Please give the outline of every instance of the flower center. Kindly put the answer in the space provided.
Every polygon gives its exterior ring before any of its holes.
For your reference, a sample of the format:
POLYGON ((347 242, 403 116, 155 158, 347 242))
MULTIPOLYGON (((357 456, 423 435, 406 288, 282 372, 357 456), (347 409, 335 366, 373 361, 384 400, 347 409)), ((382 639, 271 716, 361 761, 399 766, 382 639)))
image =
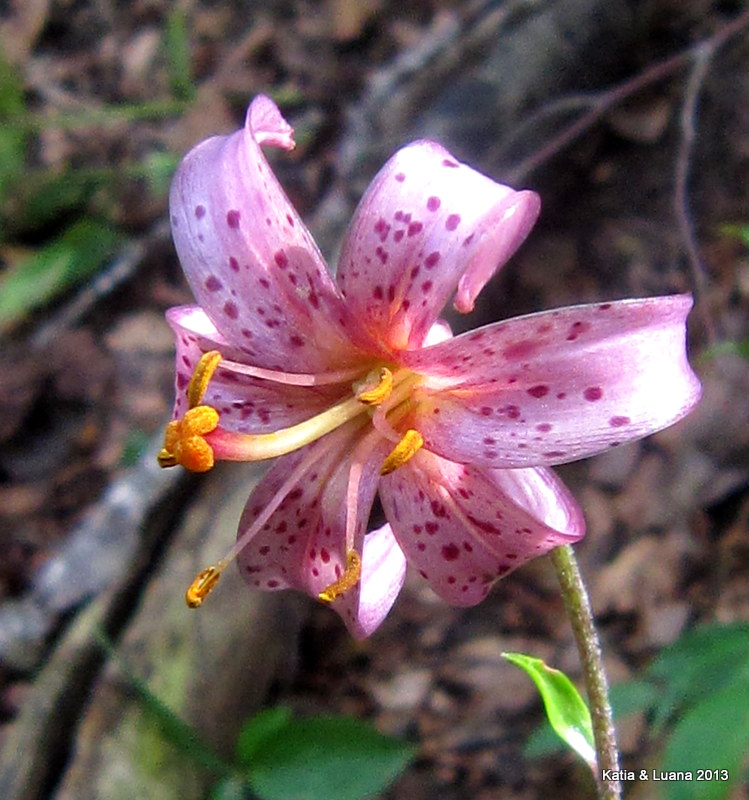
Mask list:
MULTIPOLYGON (((209 351, 202 356, 187 387, 188 409, 183 418, 169 422, 165 432, 164 446, 157 457, 161 467, 180 465, 192 471, 205 472, 213 467, 216 460, 254 461, 267 459, 290 453, 314 442, 362 414, 368 414, 377 433, 395 445, 381 466, 381 475, 390 474, 410 460, 423 445, 423 437, 413 428, 401 434, 392 427, 402 420, 409 407, 414 388, 422 378, 409 370, 379 366, 351 384, 352 394, 320 413, 295 425, 265 434, 243 434, 220 427, 218 410, 202 403, 209 384, 222 358, 218 351, 209 351)), ((361 556, 353 547, 355 523, 349 510, 346 528, 346 567, 341 577, 318 594, 320 601, 331 603, 358 583, 361 573, 361 556)), ((223 570, 251 538, 247 530, 226 557, 197 575, 186 594, 186 603, 192 608, 199 607, 218 581, 223 570)), ((282 382, 313 385, 317 382, 313 376, 289 376, 284 373, 282 382)), ((351 469, 349 495, 357 494, 361 463, 351 469)), ((266 509, 268 517, 292 487, 288 487, 270 510, 266 509)), ((272 379, 272 371, 261 370, 257 377, 272 379)), ((346 373, 332 373, 337 378, 346 373)))

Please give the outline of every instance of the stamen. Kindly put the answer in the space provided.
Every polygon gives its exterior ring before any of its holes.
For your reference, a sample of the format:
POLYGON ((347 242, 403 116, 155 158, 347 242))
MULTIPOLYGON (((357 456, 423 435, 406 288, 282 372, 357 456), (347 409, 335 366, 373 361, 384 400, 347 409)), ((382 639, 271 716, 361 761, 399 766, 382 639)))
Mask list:
POLYGON ((194 371, 187 388, 188 405, 190 409, 194 408, 201 403, 207 389, 209 383, 218 365, 222 359, 221 352, 214 350, 206 352, 202 355, 194 371))
POLYGON ((354 387, 356 397, 361 402, 371 406, 379 405, 390 396, 393 386, 393 375, 390 369, 383 367, 379 371, 378 383, 374 387, 370 388, 373 377, 371 373, 366 378, 363 385, 359 387, 354 387))
POLYGON ((347 553, 347 563, 346 568, 340 578, 320 592, 318 596, 319 600, 325 603, 331 603, 353 587, 359 582, 361 575, 361 558, 356 550, 351 549, 347 553))
POLYGON ((221 362, 223 367, 233 372, 250 376, 280 384, 302 386, 317 386, 344 383, 352 380, 361 373, 361 367, 354 367, 342 370, 316 373, 299 373, 283 372, 244 364, 226 359, 221 362))
POLYGON ((157 456, 157 461, 161 467, 170 467, 179 464, 193 472, 205 472, 213 467, 215 459, 212 447, 205 439, 206 434, 213 432, 218 427, 219 413, 213 408, 203 404, 188 410, 182 420, 173 420, 166 426, 164 446, 157 456))
POLYGON ((379 472, 383 476, 390 474, 409 461, 423 445, 424 441, 422 435, 414 429, 408 429, 395 447, 385 459, 379 472))
POLYGON ((205 598, 216 585, 226 564, 223 560, 216 565, 210 566, 199 573, 194 580, 188 589, 185 595, 186 604, 191 608, 197 608, 201 606, 205 598))

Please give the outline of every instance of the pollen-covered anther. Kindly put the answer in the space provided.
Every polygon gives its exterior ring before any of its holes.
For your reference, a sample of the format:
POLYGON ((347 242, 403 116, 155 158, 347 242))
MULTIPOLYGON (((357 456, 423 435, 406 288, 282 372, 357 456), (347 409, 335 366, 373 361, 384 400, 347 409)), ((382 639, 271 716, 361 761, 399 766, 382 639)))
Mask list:
POLYGON ((356 550, 351 549, 347 553, 347 562, 345 570, 339 579, 324 589, 318 596, 319 600, 325 603, 331 603, 341 596, 347 591, 353 588, 359 582, 361 575, 361 558, 356 550))
POLYGON ((187 388, 188 407, 192 409, 200 405, 202 401, 210 381, 222 357, 219 351, 213 350, 203 354, 197 364, 187 388))
POLYGON ((215 566, 210 566, 199 573, 187 590, 185 596, 185 600, 188 607, 193 608, 197 608, 201 606, 206 596, 212 591, 219 579, 224 565, 222 562, 215 566))
POLYGON ((170 467, 178 464, 193 472, 206 472, 212 468, 215 460, 213 450, 204 437, 216 429, 219 421, 219 414, 213 407, 200 405, 188 410, 181 420, 173 420, 166 426, 164 446, 157 457, 160 467, 170 467))
POLYGON ((370 373, 364 380, 361 385, 355 387, 355 394, 357 399, 361 402, 367 405, 374 406, 379 405, 390 396, 393 388, 393 375, 391 370, 386 367, 382 367, 377 375, 370 373))
POLYGON ((409 429, 385 459, 380 469, 380 474, 383 476, 390 474, 409 461, 424 444, 424 440, 421 434, 415 429, 409 429))

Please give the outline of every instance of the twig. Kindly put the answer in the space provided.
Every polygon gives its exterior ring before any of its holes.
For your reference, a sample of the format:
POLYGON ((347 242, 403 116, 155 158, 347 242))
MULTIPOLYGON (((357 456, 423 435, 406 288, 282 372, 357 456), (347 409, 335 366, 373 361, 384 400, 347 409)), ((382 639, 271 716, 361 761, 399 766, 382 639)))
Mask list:
MULTIPOLYGON (((711 36, 653 65, 631 78, 607 90, 589 95, 591 109, 565 128, 546 145, 503 174, 511 184, 521 182, 536 169, 547 162, 595 124, 602 116, 618 103, 645 87, 658 82, 687 66, 691 62, 700 59, 706 50, 713 54, 730 39, 749 25, 749 8, 711 36)), ((558 113, 570 98, 563 98, 551 104, 552 111, 544 107, 535 112, 533 116, 539 119, 552 113, 558 113)), ((578 95, 572 98, 577 103, 582 96, 578 95)), ((520 124, 524 129, 528 120, 520 124)))
MULTIPOLYGON (((681 135, 676 158, 673 204, 675 216, 693 278, 695 294, 699 297, 705 297, 707 288, 707 279, 695 235, 693 218, 690 209, 688 187, 692 155, 696 133, 696 121, 699 96, 712 57, 717 47, 713 42, 706 42, 697 48, 694 54, 694 62, 685 88, 683 104, 680 117, 680 127, 681 135)), ((717 344, 717 337, 711 315, 705 306, 700 306, 709 346, 717 344)))
POLYGON ((597 780, 600 800, 619 800, 621 796, 621 785, 618 780, 605 778, 606 774, 616 774, 619 769, 619 757, 606 677, 598 635, 595 626, 589 599, 572 547, 566 544, 553 550, 551 556, 560 584, 565 606, 575 638, 583 669, 591 715, 598 766, 597 780))

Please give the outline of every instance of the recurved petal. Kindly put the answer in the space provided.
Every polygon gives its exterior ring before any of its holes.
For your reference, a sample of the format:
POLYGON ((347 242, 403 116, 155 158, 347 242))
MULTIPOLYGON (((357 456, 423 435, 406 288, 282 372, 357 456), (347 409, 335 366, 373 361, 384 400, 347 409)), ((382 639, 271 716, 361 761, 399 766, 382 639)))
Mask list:
MULTIPOLYGON (((208 386, 203 402, 215 408, 220 413, 220 424, 224 429, 246 433, 262 433, 276 431, 302 421, 328 408, 341 397, 341 386, 295 386, 249 376, 224 363, 217 368, 208 386)), ((231 362, 240 362, 248 357, 246 353, 229 344, 217 330, 203 310, 197 306, 181 306, 168 309, 166 317, 176 337, 176 366, 174 419, 182 418, 187 410, 187 388, 198 361, 206 351, 217 350, 231 362)))
POLYGON ((386 524, 382 527, 372 531, 363 538, 362 571, 358 595, 354 592, 346 593, 333 603, 333 607, 345 621, 349 630, 354 637, 360 639, 365 638, 372 634, 388 614, 398 595, 405 580, 407 565, 406 557, 394 537, 390 526, 386 524))
POLYGON ((542 555, 557 546, 577 541, 585 534, 584 518, 575 500, 554 473, 546 469, 490 470, 454 463, 422 450, 412 461, 383 480, 380 493, 384 509, 394 533, 410 564, 415 567, 439 596, 453 605, 471 606, 484 599, 495 581, 529 560, 542 555))
POLYGON ((419 347, 433 322, 457 288, 456 307, 463 312, 471 311, 475 297, 497 268, 507 261, 527 235, 535 221, 540 207, 537 195, 528 191, 519 192, 500 184, 461 163, 437 143, 420 140, 398 151, 376 176, 361 201, 342 245, 337 280, 350 308, 374 337, 392 350, 419 347))
POLYGON ((420 431, 429 450, 456 461, 494 467, 519 467, 556 464, 583 458, 665 428, 687 414, 697 404, 702 389, 686 358, 686 318, 692 305, 690 295, 577 306, 513 319, 462 335, 421 351, 400 354, 402 363, 431 377, 418 391, 418 416, 409 423, 420 431))
POLYGON ((352 357, 351 346, 342 322, 343 307, 340 295, 313 240, 279 184, 261 150, 260 143, 287 149, 293 147, 291 129, 271 100, 261 94, 250 104, 244 128, 232 135, 211 137, 194 148, 185 158, 176 172, 169 198, 173 237, 180 259, 197 301, 227 341, 249 350, 256 365, 308 372, 334 363, 340 368, 352 357))
MULTIPOLYGON (((346 567, 346 522, 348 485, 359 429, 354 422, 296 453, 279 458, 250 496, 239 525, 238 537, 244 536, 281 490, 287 492, 284 500, 238 555, 240 572, 249 585, 263 590, 296 589, 314 598, 340 578, 346 567)), ((354 547, 362 556, 362 580, 331 605, 341 616, 352 634, 359 637, 368 635, 380 624, 398 593, 403 580, 402 558, 384 531, 368 544, 364 535, 379 476, 379 466, 385 454, 376 447, 364 465, 353 512, 357 515, 354 547)))

